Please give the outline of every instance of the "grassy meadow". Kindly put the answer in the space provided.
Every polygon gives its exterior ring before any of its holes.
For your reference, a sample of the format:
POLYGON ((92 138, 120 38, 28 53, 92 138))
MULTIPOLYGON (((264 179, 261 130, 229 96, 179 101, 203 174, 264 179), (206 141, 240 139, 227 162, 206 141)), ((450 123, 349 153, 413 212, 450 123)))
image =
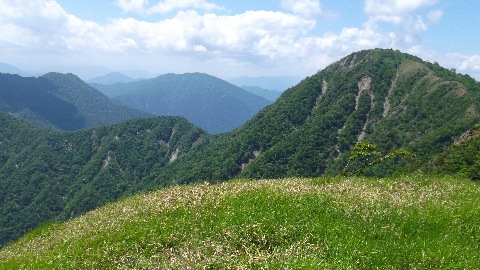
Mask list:
POLYGON ((480 186, 472 181, 450 177, 436 177, 419 175, 383 179, 327 177, 308 179, 295 178, 257 181, 239 180, 218 184, 200 184, 189 186, 178 186, 147 194, 138 195, 106 206, 64 223, 43 226, 0 250, 0 269, 480 269, 480 186))

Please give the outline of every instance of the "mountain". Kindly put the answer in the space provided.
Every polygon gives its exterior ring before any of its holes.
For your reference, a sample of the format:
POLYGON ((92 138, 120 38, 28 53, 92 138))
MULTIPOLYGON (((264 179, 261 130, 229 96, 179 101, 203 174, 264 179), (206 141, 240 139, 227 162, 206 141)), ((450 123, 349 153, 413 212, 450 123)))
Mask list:
MULTIPOLYGON (((480 103, 480 84, 467 75, 462 75, 407 54, 391 50, 376 49, 357 52, 343 58, 284 92, 276 102, 261 111, 242 127, 217 139, 208 147, 185 156, 172 166, 170 173, 182 174, 185 183, 206 179, 222 181, 235 177, 256 178, 274 178, 290 176, 316 176, 324 174, 338 174, 347 164, 351 149, 358 141, 367 141, 378 145, 378 152, 387 153, 396 148, 402 148, 416 155, 418 163, 424 163, 450 146, 457 137, 480 122, 478 107, 480 103)), ((366 171, 368 175, 382 176, 391 174, 405 165, 401 161, 389 160, 366 171)))
POLYGON ((284 76, 272 77, 264 76, 256 77, 245 76, 241 77, 235 77, 226 80, 229 82, 240 87, 247 86, 255 86, 266 89, 271 89, 277 91, 283 91, 297 84, 301 79, 300 77, 292 76, 284 76))
POLYGON ((200 73, 188 73, 186 74, 166 74, 155 78, 131 83, 104 85, 92 84, 100 91, 127 106, 156 115, 170 115, 183 116, 196 125, 213 134, 230 131, 242 125, 260 110, 272 102, 255 95, 215 77, 200 73))
POLYGON ((33 77, 22 77, 18 75, 6 74, 0 74, 0 111, 9 113, 15 116, 29 121, 38 125, 56 128, 63 130, 72 130, 116 123, 130 118, 145 117, 149 116, 148 114, 129 108, 113 101, 72 74, 49 73, 37 78, 33 77))
MULTIPOLYGON (((64 220, 107 203, 133 194, 168 186, 198 182, 221 182, 236 178, 249 178, 317 177, 321 175, 338 175, 348 163, 352 147, 361 141, 374 143, 380 153, 387 153, 396 148, 402 148, 416 155, 417 159, 412 163, 391 159, 364 170, 367 176, 384 176, 403 171, 422 169, 433 158, 450 148, 456 139, 479 123, 480 84, 472 78, 424 61, 414 56, 391 50, 376 49, 357 52, 343 58, 285 91, 274 103, 264 108, 245 124, 231 132, 210 136, 181 117, 163 117, 151 119, 134 119, 117 125, 72 132, 56 132, 49 130, 36 129, 10 116, 2 114, 0 147, 0 245, 47 221, 64 220)), ((178 83, 178 76, 188 77, 194 75, 172 75, 166 77, 178 83)), ((185 79, 182 85, 195 84, 195 80, 185 79)), ((156 81, 151 81, 154 90, 157 85, 156 81)), ((141 81, 130 84, 145 84, 141 81)))
POLYGON ((131 82, 136 81, 136 80, 123 74, 119 72, 112 72, 102 76, 96 77, 87 81, 87 83, 92 84, 103 84, 105 85, 117 83, 127 83, 131 82))
POLYGON ((1 63, 0 61, 0 73, 3 73, 16 74, 24 76, 28 75, 27 72, 24 71, 12 65, 5 63, 1 63))
POLYGON ((282 94, 282 92, 273 90, 270 90, 255 86, 242 86, 241 88, 256 95, 263 97, 273 102, 282 94))
MULTIPOLYGON (((157 172, 186 153, 202 145, 203 140, 208 141, 208 134, 179 117, 148 118, 131 120, 112 126, 99 127, 72 132, 60 132, 44 129, 39 129, 4 113, 0 113, 0 187, 0 245, 16 238, 45 222, 53 220, 64 220, 118 199, 142 191, 155 189, 162 185, 152 185, 150 181, 157 172)), ((164 181, 175 181, 174 177, 164 181)))

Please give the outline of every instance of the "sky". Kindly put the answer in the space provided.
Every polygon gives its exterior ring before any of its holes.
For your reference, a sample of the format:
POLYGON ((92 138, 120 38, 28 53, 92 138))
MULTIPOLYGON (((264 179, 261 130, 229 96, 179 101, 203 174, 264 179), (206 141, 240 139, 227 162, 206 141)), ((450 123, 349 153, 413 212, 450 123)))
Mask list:
POLYGON ((246 76, 309 76, 350 53, 364 49, 391 48, 415 55, 423 59, 480 79, 480 1, 476 0, 250 0, 45 0, 0 0, 0 61, 30 72, 63 71, 79 71, 85 80, 112 71, 141 70, 153 75, 169 73, 202 72, 223 78, 246 76))

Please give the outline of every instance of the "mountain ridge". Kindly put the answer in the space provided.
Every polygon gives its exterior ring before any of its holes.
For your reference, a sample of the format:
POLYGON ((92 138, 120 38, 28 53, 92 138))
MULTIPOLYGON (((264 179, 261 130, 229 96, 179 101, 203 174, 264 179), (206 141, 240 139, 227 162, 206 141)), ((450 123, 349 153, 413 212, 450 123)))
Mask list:
POLYGON ((130 83, 105 85, 91 84, 105 94, 127 106, 159 116, 164 115, 172 115, 183 116, 196 125, 214 134, 230 131, 242 125, 261 109, 270 104, 271 101, 248 92, 216 77, 202 73, 194 73, 176 74, 170 73, 154 78, 130 83))
POLYGON ((75 75, 71 74, 52 73, 54 72, 37 77, 24 77, 14 74, 0 74, 0 110, 11 114, 41 126, 65 130, 73 130, 96 126, 112 124, 131 118, 142 117, 148 117, 148 114, 132 109, 112 101, 97 90, 89 86, 75 75))
MULTIPOLYGON (((1 126, 8 135, 9 125, 19 130, 15 136, 6 135, 1 140, 7 154, 0 156, 0 176, 4 194, 13 194, 20 189, 19 198, 8 197, 0 212, 5 214, 0 222, 3 244, 15 232, 24 232, 28 228, 19 227, 19 220, 28 221, 31 229, 36 220, 32 214, 43 215, 44 221, 56 218, 60 220, 83 213, 108 201, 113 201, 136 192, 141 192, 167 186, 207 181, 212 183, 226 181, 235 178, 250 178, 317 177, 321 175, 337 175, 346 164, 352 147, 359 141, 367 141, 376 144, 379 152, 386 153, 395 148, 403 148, 417 155, 417 160, 410 164, 411 168, 419 168, 452 144, 456 138, 480 122, 478 107, 480 96, 480 84, 472 78, 424 61, 414 56, 391 50, 378 49, 357 52, 343 58, 285 91, 276 102, 264 108, 245 124, 231 132, 212 136, 193 126, 182 118, 162 118, 130 120, 119 125, 53 135, 39 132, 34 141, 30 139, 35 130, 27 128, 22 133, 22 125, 11 117, 5 116, 5 124, 1 126), (38 184, 60 181, 70 193, 68 205, 63 201, 62 192, 46 189, 35 203, 43 206, 30 209, 38 184), (32 215, 15 216, 22 211, 32 215), (10 145, 16 145, 15 151, 9 150, 10 145), (174 146, 181 141, 184 148, 174 146), (58 194, 49 197, 45 194, 58 194)), ((409 169, 404 161, 390 160, 365 170, 366 175, 384 176, 409 169)))

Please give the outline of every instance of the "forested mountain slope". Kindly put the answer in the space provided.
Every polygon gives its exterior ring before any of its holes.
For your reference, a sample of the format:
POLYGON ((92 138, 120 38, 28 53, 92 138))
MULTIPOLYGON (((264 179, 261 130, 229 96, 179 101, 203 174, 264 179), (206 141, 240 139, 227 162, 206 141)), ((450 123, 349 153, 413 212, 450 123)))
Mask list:
POLYGON ((141 112, 127 107, 111 100, 97 90, 89 86, 76 76, 72 74, 49 73, 37 78, 33 77, 22 77, 18 75, 0 73, 0 111, 9 113, 19 118, 24 119, 37 125, 56 128, 63 130, 72 130, 103 125, 107 125, 117 123, 127 119, 141 117, 148 117, 147 113, 141 112))
MULTIPOLYGON (((289 89, 272 105, 264 109, 245 125, 233 132, 221 136, 202 152, 197 151, 184 157, 183 161, 171 165, 175 173, 186 175, 183 179, 187 182, 199 179, 225 180, 235 176, 254 178, 267 178, 291 176, 314 176, 328 173, 337 175, 346 164, 351 147, 364 140, 377 144, 382 153, 397 148, 403 148, 417 155, 417 162, 424 162, 453 143, 454 139, 480 121, 478 109, 480 90, 480 84, 468 76, 459 74, 410 55, 391 50, 376 49, 353 53, 314 75, 305 79, 296 86, 289 89)), ((386 175, 398 169, 402 164, 392 160, 369 170, 367 174, 386 175)))
MULTIPOLYGON (((378 145, 378 150, 385 153, 395 148, 403 148, 417 155, 416 164, 421 165, 451 145, 456 138, 480 122, 478 109, 480 90, 480 84, 469 77, 424 61, 416 57, 396 51, 378 49, 357 52, 342 59, 284 92, 276 102, 262 110, 243 126, 229 133, 211 136, 182 118, 172 117, 130 120, 118 125, 79 131, 58 133, 33 128, 8 115, 1 115, 0 172, 0 236, 3 243, 52 218, 60 219, 70 217, 130 194, 170 185, 203 181, 215 182, 228 180, 237 177, 260 178, 274 178, 292 176, 316 176, 324 174, 339 174, 346 163, 351 148, 359 141, 368 141, 378 145)), ((371 175, 388 175, 405 165, 391 160, 365 171, 371 175)))
POLYGON ((90 84, 109 96, 130 107, 156 115, 183 116, 196 125, 213 134, 230 131, 242 125, 260 110, 271 103, 271 101, 251 93, 218 78, 202 73, 189 73, 185 74, 165 74, 152 79, 128 83, 120 83, 108 85, 90 84))
POLYGON ((179 117, 148 118, 132 120, 116 125, 72 132, 58 132, 35 128, 4 113, 0 113, 0 187, 0 245, 17 237, 43 223, 51 219, 61 220, 71 217, 137 192, 156 188, 149 183, 150 176, 184 154, 201 145, 203 140, 208 138, 208 134, 179 117))

